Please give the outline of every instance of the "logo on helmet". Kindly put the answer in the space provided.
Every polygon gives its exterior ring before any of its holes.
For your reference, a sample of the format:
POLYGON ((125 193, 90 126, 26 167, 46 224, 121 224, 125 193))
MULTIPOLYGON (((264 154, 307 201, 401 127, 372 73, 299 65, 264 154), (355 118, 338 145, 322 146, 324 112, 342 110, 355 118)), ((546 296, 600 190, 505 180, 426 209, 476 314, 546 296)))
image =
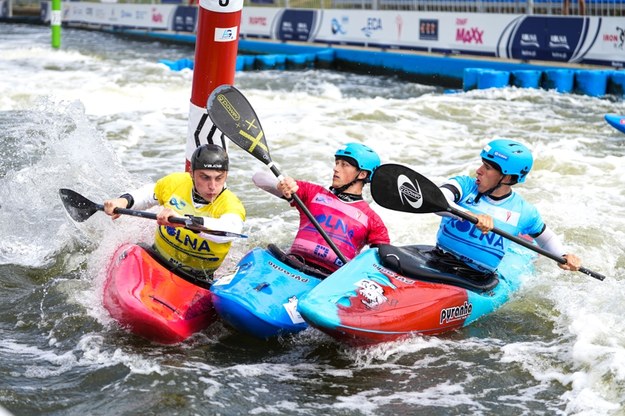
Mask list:
POLYGON ((205 163, 201 165, 202 170, 203 169, 224 170, 227 170, 224 168, 224 164, 220 163, 214 164, 205 163))
POLYGON ((498 157, 504 159, 504 160, 508 160, 508 156, 497 151, 494 152, 494 157, 498 157))

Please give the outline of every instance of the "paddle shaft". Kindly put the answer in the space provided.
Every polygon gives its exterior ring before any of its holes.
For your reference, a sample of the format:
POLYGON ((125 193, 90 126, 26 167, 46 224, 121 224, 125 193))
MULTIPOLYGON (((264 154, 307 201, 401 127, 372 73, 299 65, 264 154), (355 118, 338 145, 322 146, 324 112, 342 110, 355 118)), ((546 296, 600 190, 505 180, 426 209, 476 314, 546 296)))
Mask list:
MULTIPOLYGON (((296 193, 292 193, 292 197, 301 210, 302 210, 321 235, 342 262, 346 264, 348 260, 346 258, 334 243, 332 239, 330 238, 322 227, 303 202, 296 193)), ((272 163, 268 164, 270 169, 274 174, 280 181, 284 179, 284 177, 276 166, 272 163)))
MULTIPOLYGON (((497 228, 493 228, 491 231, 518 244, 545 256, 561 264, 566 264, 567 262, 565 258, 556 255, 539 247, 534 245, 528 241, 508 233, 497 228)), ((477 218, 465 212, 452 207, 448 205, 447 211, 457 216, 469 221, 474 224, 477 224, 478 220, 477 218)), ((601 281, 605 279, 605 276, 601 274, 580 266, 579 271, 601 281)))
MULTIPOLYGON (((371 185, 371 193, 374 200, 383 207, 397 211, 413 213, 433 213, 448 212, 474 224, 478 224, 478 219, 470 214, 452 207, 439 187, 423 175, 405 166, 397 164, 382 164, 374 173, 371 185)), ((566 259, 545 250, 525 240, 507 233, 494 227, 491 231, 522 246, 547 257, 561 264, 567 264, 566 259)), ((580 266, 579 271, 599 280, 604 280, 605 276, 580 266)))
MULTIPOLYGON (((214 89, 207 101, 207 112, 213 123, 221 132, 239 147, 268 166, 280 182, 284 177, 272 161, 261 124, 253 108, 245 96, 233 86, 225 84, 214 89)), ((347 260, 327 234, 312 214, 297 195, 293 192, 292 196, 298 206, 305 214, 340 260, 345 264, 347 260)))
MULTIPOLYGON (((133 216, 155 220, 157 219, 157 214, 151 212, 141 211, 123 208, 115 208, 114 211, 115 214, 128 215, 133 216)), ((186 224, 186 220, 182 218, 173 217, 169 217, 168 221, 172 223, 182 224, 186 224)), ((97 204, 98 209, 104 211, 104 205, 97 204)))
MULTIPOLYGON (((211 230, 197 224, 193 224, 190 220, 173 216, 168 218, 169 222, 183 225, 188 229, 213 235, 225 237, 232 237, 247 238, 247 235, 217 230, 211 230)), ((80 203, 81 207, 90 211, 87 215, 89 216, 97 211, 105 211, 104 206, 89 200, 71 190, 65 190, 66 194, 70 193, 81 199, 80 203), (91 209, 96 210, 91 212, 91 209)), ((114 210, 114 214, 127 215, 155 220, 157 219, 157 215, 153 213, 145 211, 141 211, 117 207, 114 210)), ((71 201, 66 201, 67 203, 71 205, 71 201)))
MULTIPOLYGON (((232 237, 247 238, 247 235, 217 230, 211 230, 202 226, 192 223, 188 220, 183 218, 170 216, 167 220, 172 223, 184 225, 188 230, 202 232, 207 234, 225 237, 232 237)), ((144 218, 156 220, 157 219, 157 215, 151 212, 141 211, 123 208, 115 208, 114 211, 115 214, 129 215, 144 218)), ((103 206, 98 204, 98 209, 104 210, 103 206)))

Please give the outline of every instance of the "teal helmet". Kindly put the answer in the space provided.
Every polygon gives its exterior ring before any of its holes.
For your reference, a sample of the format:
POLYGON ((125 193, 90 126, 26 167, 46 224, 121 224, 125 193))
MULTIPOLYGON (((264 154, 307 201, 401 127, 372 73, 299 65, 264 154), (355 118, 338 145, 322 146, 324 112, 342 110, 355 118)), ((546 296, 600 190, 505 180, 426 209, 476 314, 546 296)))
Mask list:
POLYGON ((361 170, 369 172, 369 174, 365 179, 365 183, 370 182, 374 171, 380 166, 381 160, 377 153, 370 148, 362 144, 356 143, 348 143, 336 151, 335 158, 345 159, 349 163, 361 170))
POLYGON ((524 182, 527 175, 530 171, 533 165, 533 158, 530 150, 524 145, 516 141, 505 139, 497 139, 488 143, 481 152, 481 158, 485 161, 493 165, 499 169, 502 174, 516 176, 516 182, 520 183, 524 182))

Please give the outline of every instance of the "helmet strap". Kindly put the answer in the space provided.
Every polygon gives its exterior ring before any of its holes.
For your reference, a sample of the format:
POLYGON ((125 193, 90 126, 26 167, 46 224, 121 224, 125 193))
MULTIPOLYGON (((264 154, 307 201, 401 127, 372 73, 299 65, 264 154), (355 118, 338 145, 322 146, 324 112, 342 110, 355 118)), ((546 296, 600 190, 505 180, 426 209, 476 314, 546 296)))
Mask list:
MULTIPOLYGON (((498 189, 503 185, 511 186, 517 183, 518 182, 503 182, 503 180, 506 175, 502 175, 502 177, 497 184, 492 188, 483 193, 478 193, 474 201, 476 203, 479 201, 482 196, 488 196, 492 198, 491 195, 494 192, 498 189)), ((508 196, 510 194, 507 194, 504 198, 508 196)), ((498 199, 500 198, 495 198, 498 199)))
POLYGON ((358 177, 361 171, 363 170, 359 170, 356 177, 350 182, 340 187, 336 188, 330 186, 330 190, 337 196, 339 196, 342 194, 349 188, 354 184, 358 182, 363 182, 363 186, 364 185, 365 179, 359 179, 358 177))
POLYGON ((354 194, 342 192, 343 193, 337 193, 335 189, 331 187, 330 188, 330 189, 336 197, 342 201, 347 202, 353 202, 363 200, 363 198, 362 194, 354 194))
POLYGON ((502 183, 504 182, 500 183, 503 185, 512 186, 518 183, 518 181, 513 179, 511 180, 513 181, 506 183, 502 183))
POLYGON ((208 203, 197 191, 194 184, 192 192, 192 199, 194 203, 202 204, 206 204, 208 203))

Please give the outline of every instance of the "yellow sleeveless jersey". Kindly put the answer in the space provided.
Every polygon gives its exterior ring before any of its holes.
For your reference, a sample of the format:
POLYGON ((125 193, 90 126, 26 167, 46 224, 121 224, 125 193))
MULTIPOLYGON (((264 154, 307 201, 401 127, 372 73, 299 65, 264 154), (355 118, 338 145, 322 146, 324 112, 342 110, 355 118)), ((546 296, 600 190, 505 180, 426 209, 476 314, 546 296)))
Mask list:
MULTIPOLYGON (((192 269, 195 274, 210 275, 220 266, 230 249, 231 243, 216 243, 203 238, 194 232, 181 227, 158 226, 155 237, 155 247, 160 254, 174 264, 185 266, 192 269)), ((193 185, 190 173, 182 172, 168 175, 160 179, 155 185, 154 194, 160 205, 176 211, 180 216, 189 215, 218 218, 227 213, 239 215, 244 222, 245 219, 245 210, 241 202, 230 190, 226 189, 210 204, 196 208, 193 203, 192 197, 193 185)))

